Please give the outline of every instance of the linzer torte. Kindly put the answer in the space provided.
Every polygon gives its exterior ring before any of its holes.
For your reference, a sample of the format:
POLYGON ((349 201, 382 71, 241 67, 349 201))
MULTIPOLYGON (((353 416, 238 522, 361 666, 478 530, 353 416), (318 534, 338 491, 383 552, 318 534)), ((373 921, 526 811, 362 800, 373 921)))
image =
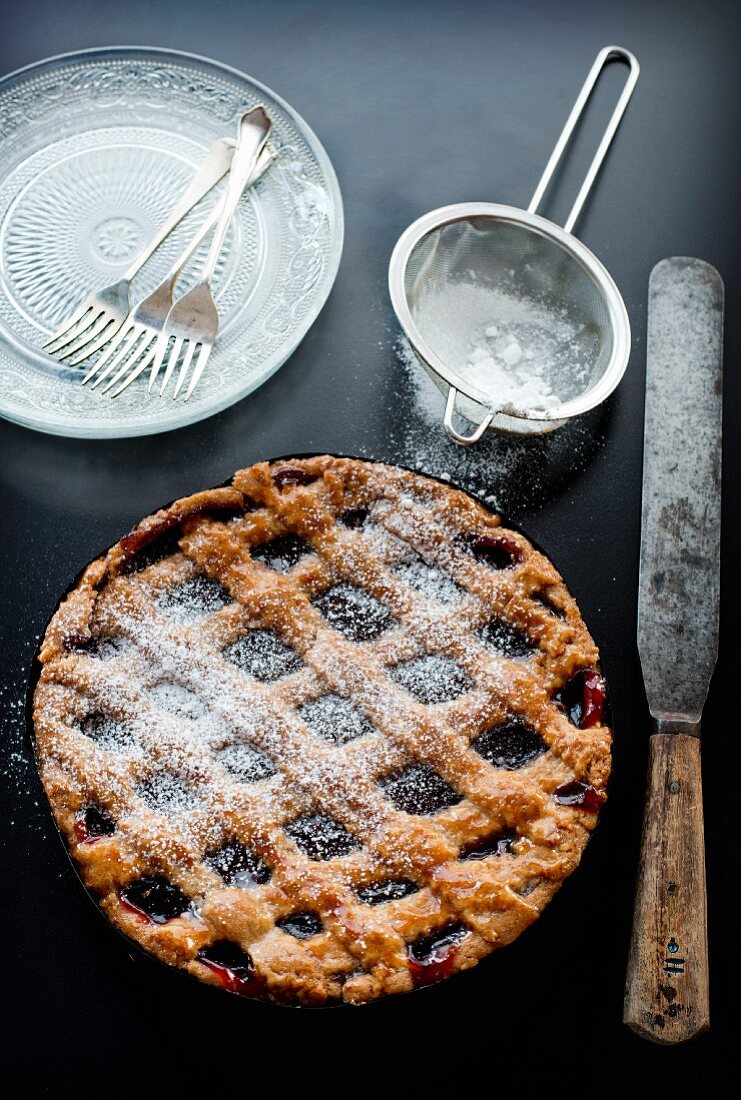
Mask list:
POLYGON ((610 767, 610 739, 598 653, 573 599, 549 559, 465 493, 391 465, 327 456, 250 467, 237 473, 228 486, 196 494, 149 517, 89 567, 56 612, 43 641, 34 710, 38 762, 50 804, 82 878, 112 922, 148 952, 206 982, 246 996, 303 1005, 365 1001, 439 980, 473 965, 532 923, 579 860, 602 803, 610 767))

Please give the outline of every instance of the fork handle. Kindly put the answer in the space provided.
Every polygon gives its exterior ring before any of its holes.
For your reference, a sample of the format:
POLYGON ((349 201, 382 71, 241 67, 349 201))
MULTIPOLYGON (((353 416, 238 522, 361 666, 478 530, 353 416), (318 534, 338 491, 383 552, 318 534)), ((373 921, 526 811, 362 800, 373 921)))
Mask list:
MULTIPOLYGON (((174 286, 182 270, 198 250, 219 219, 222 205, 220 201, 209 214, 184 250, 172 265, 162 281, 160 287, 174 286)), ((245 190, 256 182, 272 163, 276 155, 275 150, 268 145, 261 150, 256 164, 245 185, 245 190)))
POLYGON ((186 190, 154 237, 122 276, 124 280, 130 281, 178 224, 193 208, 222 178, 230 168, 235 154, 234 142, 221 138, 214 143, 204 158, 186 190))
POLYGON ((257 161, 270 133, 271 127, 270 119, 262 106, 258 106, 242 116, 239 125, 237 146, 233 158, 223 202, 209 252, 201 276, 201 282, 208 283, 213 275, 230 220, 239 203, 243 191, 256 166, 257 161))

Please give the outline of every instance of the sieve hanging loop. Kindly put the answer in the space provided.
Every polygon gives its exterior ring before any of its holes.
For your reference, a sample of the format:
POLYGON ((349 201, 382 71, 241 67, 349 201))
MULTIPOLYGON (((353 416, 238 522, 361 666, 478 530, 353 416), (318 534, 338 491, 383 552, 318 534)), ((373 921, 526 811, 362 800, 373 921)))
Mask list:
POLYGON ((630 51, 618 46, 607 46, 600 50, 585 81, 548 162, 527 209, 529 213, 536 213, 555 170, 560 161, 604 67, 612 60, 624 60, 629 66, 629 75, 570 213, 564 225, 565 232, 571 233, 599 171, 637 82, 640 69, 637 59, 630 51))
POLYGON ((447 397, 443 424, 445 432, 453 441, 465 446, 472 444, 478 441, 492 422, 495 414, 487 409, 487 413, 472 432, 468 435, 464 435, 458 432, 453 425, 452 419, 458 395, 458 391, 454 386, 450 386, 447 397))

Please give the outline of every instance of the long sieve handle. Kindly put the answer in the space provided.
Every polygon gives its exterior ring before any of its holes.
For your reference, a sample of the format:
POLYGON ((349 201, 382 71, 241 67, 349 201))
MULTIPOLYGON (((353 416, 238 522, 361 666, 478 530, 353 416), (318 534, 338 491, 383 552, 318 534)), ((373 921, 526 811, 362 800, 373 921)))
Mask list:
POLYGON ((598 54, 579 94, 541 178, 528 208, 528 212, 535 213, 541 201, 603 68, 612 60, 622 60, 627 63, 630 71, 625 85, 569 215, 564 225, 566 232, 571 232, 594 182, 632 94, 639 76, 640 67, 636 58, 630 51, 618 46, 605 46, 598 54))

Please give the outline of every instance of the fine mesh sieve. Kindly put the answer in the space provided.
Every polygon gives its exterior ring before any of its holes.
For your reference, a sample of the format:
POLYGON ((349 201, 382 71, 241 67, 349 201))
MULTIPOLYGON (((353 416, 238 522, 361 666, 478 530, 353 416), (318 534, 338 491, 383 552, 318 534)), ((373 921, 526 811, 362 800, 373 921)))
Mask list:
MULTIPOLYGON (((487 428, 530 434, 551 430, 602 402, 615 389, 625 370, 630 352, 630 327, 623 299, 605 267, 571 232, 602 163, 639 76, 638 60, 626 49, 608 45, 598 54, 556 145, 527 211, 493 203, 464 203, 440 208, 415 221, 398 240, 389 265, 389 288, 396 315, 420 363, 447 398, 444 420, 445 432, 461 445, 476 442, 487 428), (604 66, 613 59, 628 63, 629 76, 567 220, 563 228, 535 213, 604 66), (462 375, 474 338, 489 340, 511 341, 498 362, 499 371, 514 367, 510 360, 524 356, 518 377, 523 380, 522 399, 497 399, 462 375), (558 390, 544 381, 560 365, 565 368, 558 390), (475 425, 468 435, 453 426, 454 413, 475 425), (527 372, 540 379, 542 393, 527 390, 527 372)), ((476 351, 485 370, 488 362, 483 351, 476 351)))

